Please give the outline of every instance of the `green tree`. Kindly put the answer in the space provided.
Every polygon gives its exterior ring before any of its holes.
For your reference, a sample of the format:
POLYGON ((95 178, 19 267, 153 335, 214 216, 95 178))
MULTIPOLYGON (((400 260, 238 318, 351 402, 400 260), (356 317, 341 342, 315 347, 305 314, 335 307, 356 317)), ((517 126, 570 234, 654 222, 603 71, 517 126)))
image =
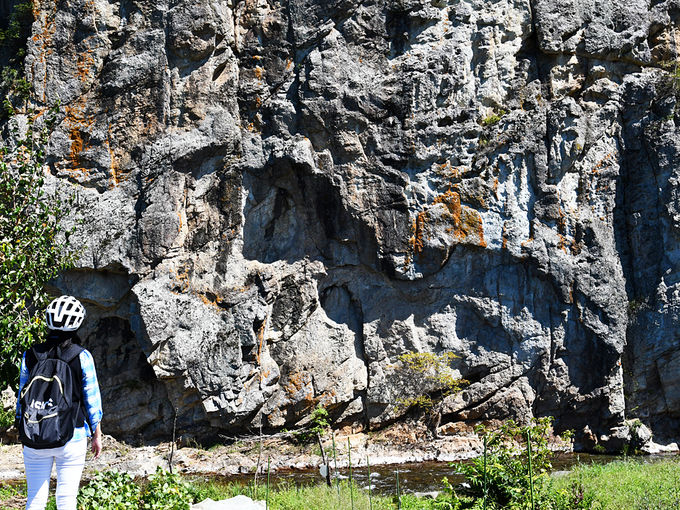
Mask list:
MULTIPOLYGON (((397 404, 404 408, 418 408, 428 414, 428 425, 434 436, 438 437, 438 428, 440 424, 444 400, 448 396, 458 392, 468 381, 456 378, 450 365, 458 356, 451 352, 434 353, 428 352, 407 352, 398 357, 399 364, 395 365, 396 371, 412 382, 417 380, 426 385, 430 391, 400 398, 397 404)), ((418 388, 418 384, 412 385, 414 388, 418 388)))
MULTIPOLYGON (((18 117, 11 119, 7 126, 8 134, 0 144, 0 388, 8 384, 16 387, 18 376, 18 367, 23 350, 44 333, 44 310, 50 299, 45 285, 73 264, 74 256, 69 244, 69 237, 72 231, 63 229, 61 222, 67 211, 70 200, 62 201, 54 194, 48 194, 44 188, 45 170, 45 158, 44 149, 55 114, 54 110, 44 116, 42 129, 38 129, 30 119, 25 129, 19 129, 18 117)), ((33 112, 29 112, 22 118, 31 119, 33 112)))

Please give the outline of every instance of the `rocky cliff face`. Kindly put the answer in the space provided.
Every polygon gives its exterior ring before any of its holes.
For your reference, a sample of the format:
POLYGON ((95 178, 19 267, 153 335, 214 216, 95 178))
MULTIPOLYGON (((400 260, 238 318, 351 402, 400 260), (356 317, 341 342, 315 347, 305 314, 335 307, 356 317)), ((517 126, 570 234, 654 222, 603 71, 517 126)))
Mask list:
POLYGON ((179 429, 200 436, 259 427, 271 429, 299 425, 318 402, 328 408, 336 422, 381 426, 401 416, 396 399, 418 386, 394 369, 399 353, 455 351, 454 371, 471 384, 446 402, 444 421, 554 415, 560 428, 571 428, 602 443, 626 418, 638 416, 663 439, 679 434, 680 383, 677 310, 680 305, 679 78, 673 78, 680 39, 680 3, 676 0, 497 0, 360 0, 118 0, 37 1, 25 69, 41 106, 61 102, 61 114, 49 146, 51 182, 61 193, 76 193, 80 264, 56 283, 60 290, 83 298, 91 313, 83 337, 97 360, 105 398, 106 430, 119 436, 150 438, 168 434, 176 415, 179 429))

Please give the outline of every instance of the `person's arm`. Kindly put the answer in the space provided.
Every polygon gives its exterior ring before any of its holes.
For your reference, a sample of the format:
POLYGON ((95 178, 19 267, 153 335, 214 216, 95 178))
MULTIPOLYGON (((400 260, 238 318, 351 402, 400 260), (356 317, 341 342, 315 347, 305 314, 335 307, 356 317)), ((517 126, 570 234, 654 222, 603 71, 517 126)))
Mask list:
POLYGON ((21 392, 27 382, 29 377, 29 373, 26 365, 25 356, 26 354, 24 353, 22 358, 20 371, 19 386, 17 395, 17 399, 15 415, 15 428, 19 429, 19 423, 21 419, 22 410, 21 407, 21 392))
POLYGON ((82 373, 83 395, 89 426, 93 434, 92 439, 92 451, 96 459, 100 454, 102 449, 101 430, 101 421, 103 414, 101 397, 93 357, 87 350, 83 350, 80 355, 82 373))
POLYGON ((92 442, 91 449, 95 459, 98 458, 102 450, 101 424, 102 423, 98 423, 96 428, 92 437, 92 442))

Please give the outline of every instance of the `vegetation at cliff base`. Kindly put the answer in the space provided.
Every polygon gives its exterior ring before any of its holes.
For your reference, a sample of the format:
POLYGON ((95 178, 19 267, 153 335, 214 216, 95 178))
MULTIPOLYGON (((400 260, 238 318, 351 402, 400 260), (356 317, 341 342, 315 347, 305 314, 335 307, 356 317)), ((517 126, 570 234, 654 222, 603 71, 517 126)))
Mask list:
POLYGON ((7 129, 8 134, 0 144, 0 387, 4 388, 7 384, 16 385, 19 371, 18 367, 23 350, 43 334, 44 328, 43 312, 50 298, 46 291, 45 285, 73 263, 73 253, 69 246, 70 231, 63 228, 61 222, 70 204, 45 190, 45 157, 44 150, 53 116, 47 112, 41 129, 34 128, 30 114, 10 120, 7 129))
POLYGON ((577 483, 594 496, 593 510, 619 510, 676 509, 680 508, 680 462, 672 456, 661 460, 647 457, 635 457, 603 464, 579 464, 566 475, 555 479, 555 487, 561 490, 577 483))
MULTIPOLYGON (((147 508, 181 509, 209 498, 218 501, 242 494, 256 500, 267 501, 269 510, 395 510, 438 510, 510 508, 531 509, 530 504, 498 506, 475 499, 459 502, 452 500, 450 491, 444 491, 435 499, 416 496, 412 494, 370 495, 367 490, 345 480, 330 488, 323 484, 311 486, 299 486, 287 481, 267 488, 265 483, 246 485, 172 475, 160 468, 149 480, 141 482, 124 473, 110 472, 99 473, 81 488, 78 501, 78 510, 135 510, 147 508)), ((546 486, 552 499, 544 497, 535 501, 534 508, 544 510, 553 508, 601 510, 616 510, 677 509, 680 504, 680 464, 676 458, 652 461, 645 458, 629 458, 607 464, 579 464, 568 473, 546 477, 546 486), (555 498, 562 498, 567 503, 555 505, 555 498)), ((25 485, 15 486, 0 486, 0 510, 12 510, 23 508, 25 485)), ((53 496, 47 510, 55 510, 53 496)))

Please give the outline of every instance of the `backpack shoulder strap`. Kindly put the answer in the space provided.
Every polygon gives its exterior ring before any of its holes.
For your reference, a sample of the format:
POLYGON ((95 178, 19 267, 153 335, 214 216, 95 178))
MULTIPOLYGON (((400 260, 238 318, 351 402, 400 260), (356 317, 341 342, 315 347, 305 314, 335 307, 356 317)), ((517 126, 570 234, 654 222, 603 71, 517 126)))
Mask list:
POLYGON ((71 363, 74 359, 80 355, 84 348, 76 344, 71 344, 69 347, 63 350, 61 348, 57 348, 57 357, 63 361, 67 363, 71 363))
POLYGON ((48 358, 49 358, 50 351, 45 351, 41 349, 36 349, 35 346, 27 350, 25 360, 27 368, 29 372, 36 366, 38 362, 48 358))

